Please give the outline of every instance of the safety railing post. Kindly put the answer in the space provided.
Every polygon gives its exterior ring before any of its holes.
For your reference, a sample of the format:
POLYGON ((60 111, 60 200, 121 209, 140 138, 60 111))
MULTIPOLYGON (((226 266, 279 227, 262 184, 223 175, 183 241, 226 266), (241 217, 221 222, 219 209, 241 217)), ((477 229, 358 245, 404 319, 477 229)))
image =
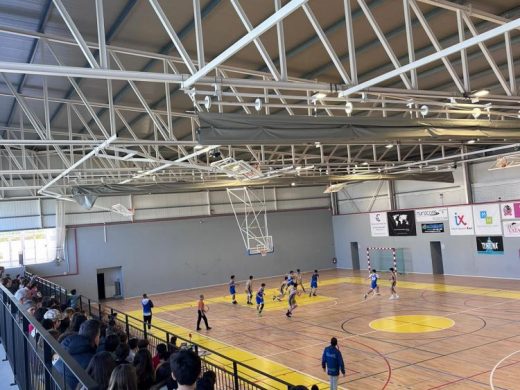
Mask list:
POLYGON ((233 368, 234 384, 234 388, 235 390, 239 390, 239 380, 238 373, 237 362, 235 361, 233 361, 233 368))

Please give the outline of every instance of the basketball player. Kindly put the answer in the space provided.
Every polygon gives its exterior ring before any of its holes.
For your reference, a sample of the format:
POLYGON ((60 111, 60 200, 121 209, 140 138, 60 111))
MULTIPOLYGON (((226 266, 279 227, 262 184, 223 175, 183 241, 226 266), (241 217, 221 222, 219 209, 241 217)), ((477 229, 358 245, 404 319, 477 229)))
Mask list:
POLYGON ((289 307, 286 315, 289 319, 291 317, 293 312, 297 307, 298 306, 296 302, 296 295, 297 295, 301 294, 297 291, 297 286, 296 284, 292 284, 289 288, 288 303, 289 307))
POLYGON ((399 294, 398 296, 396 291, 397 277, 397 270, 393 267, 389 269, 391 272, 391 278, 389 279, 391 282, 391 293, 390 300, 399 299, 399 294))
POLYGON ((253 291, 252 280, 253 282, 253 277, 254 276, 250 275, 248 281, 247 279, 245 291, 247 296, 247 304, 249 305, 253 305, 252 299, 253 291))
POLYGON ((265 283, 262 283, 261 286, 257 292, 256 295, 257 310, 258 316, 261 316, 264 306, 264 297, 265 291, 264 293, 265 287, 265 283))
POLYGON ((301 287, 304 293, 306 291, 303 284, 302 278, 303 276, 300 270, 301 269, 297 269, 296 279, 297 285, 301 287))
POLYGON ((288 275, 287 286, 288 287, 296 283, 294 272, 295 271, 291 270, 288 275))
POLYGON ((286 287, 288 287, 288 276, 286 276, 285 275, 284 280, 281 284, 279 290, 279 294, 274 296, 273 297, 273 301, 276 300, 279 302, 281 302, 281 300, 284 296, 286 287))
POLYGON ((205 325, 207 330, 211 330, 211 327, 209 327, 207 318, 205 313, 207 312, 207 307, 205 306, 204 299, 204 295, 200 295, 198 303, 198 312, 197 327, 197 331, 201 331, 200 324, 201 320, 204 320, 205 325))
POLYGON ((311 277, 310 287, 311 287, 309 295, 309 297, 314 296, 316 296, 316 292, 318 287, 318 281, 319 277, 318 270, 314 270, 314 272, 311 277))
POLYGON ((236 292, 235 275, 231 275, 229 283, 228 282, 229 287, 229 291, 231 295, 232 299, 232 304, 237 304, 237 302, 235 298, 236 292))
POLYGON ((369 291, 364 295, 364 299, 367 299, 368 295, 369 294, 373 292, 378 295, 380 295, 379 291, 379 287, 377 283, 379 278, 379 276, 376 269, 372 269, 371 273, 368 278, 369 279, 371 280, 371 287, 369 291))

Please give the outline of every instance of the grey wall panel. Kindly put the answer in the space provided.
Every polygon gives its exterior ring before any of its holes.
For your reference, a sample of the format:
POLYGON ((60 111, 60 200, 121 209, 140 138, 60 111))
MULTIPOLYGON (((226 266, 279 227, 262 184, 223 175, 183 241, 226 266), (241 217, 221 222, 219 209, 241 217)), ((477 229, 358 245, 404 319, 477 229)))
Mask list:
MULTIPOLYGON (((259 277, 286 273, 290 269, 300 268, 304 270, 333 267, 331 260, 334 255, 330 212, 326 209, 272 213, 268 215, 269 230, 274 238, 275 252, 265 257, 245 255, 245 249, 234 217, 230 216, 116 225, 107 226, 107 240, 105 244, 103 226, 80 227, 76 229, 79 274, 52 279, 68 288, 76 287, 82 294, 96 298, 96 269, 123 266, 123 282, 125 296, 136 296, 145 292, 152 293, 191 288, 227 282, 230 274, 237 274, 237 279, 242 280, 253 274, 259 277)), ((59 275, 67 270, 67 264, 63 263, 59 267, 52 263, 30 267, 36 272, 43 275, 59 275)), ((68 234, 70 268, 74 271, 74 234, 68 234)))
MULTIPOLYGON (((504 255, 478 255, 476 251, 475 236, 451 236, 448 232, 436 234, 422 234, 419 222, 417 229, 418 233, 417 237, 371 237, 368 214, 352 214, 352 215, 333 216, 333 226, 336 256, 338 260, 338 268, 352 268, 352 262, 350 250, 350 242, 358 242, 360 253, 360 261, 361 267, 366 266, 366 248, 371 246, 384 247, 393 247, 405 249, 406 272, 432 273, 432 269, 430 249, 430 241, 439 241, 444 245, 442 250, 445 274, 491 277, 497 277, 520 278, 520 262, 519 258, 520 238, 504 238, 504 255)), ((446 220, 444 229, 448 229, 446 220)))

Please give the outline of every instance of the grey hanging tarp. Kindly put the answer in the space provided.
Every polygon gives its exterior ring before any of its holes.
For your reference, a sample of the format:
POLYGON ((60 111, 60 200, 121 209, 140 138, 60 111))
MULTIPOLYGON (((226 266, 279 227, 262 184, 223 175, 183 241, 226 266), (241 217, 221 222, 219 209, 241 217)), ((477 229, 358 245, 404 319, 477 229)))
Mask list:
POLYGON ((260 179, 249 181, 227 180, 227 179, 211 181, 200 183, 185 182, 144 184, 130 184, 126 185, 116 184, 111 185, 81 186, 74 189, 82 194, 89 194, 94 196, 111 195, 148 194, 204 191, 210 189, 216 190, 237 187, 241 187, 245 185, 256 187, 270 186, 271 187, 288 187, 293 182, 297 185, 307 186, 320 185, 326 186, 331 183, 342 182, 351 182, 381 180, 409 180, 453 183, 454 179, 451 171, 445 172, 404 173, 394 174, 364 174, 300 177, 284 177, 260 179))
POLYGON ((199 113, 200 126, 197 131, 199 143, 203 145, 241 145, 298 144, 318 142, 333 144, 355 142, 364 142, 368 143, 403 140, 416 141, 420 139, 426 141, 466 140, 471 138, 505 140, 520 140, 520 121, 498 121, 463 119, 435 119, 409 120, 397 118, 341 117, 319 117, 299 116, 199 113))
POLYGON ((84 190, 80 187, 75 187, 73 188, 72 189, 72 196, 76 203, 85 209, 90 210, 94 205, 97 199, 97 196, 90 191, 86 190, 84 190))

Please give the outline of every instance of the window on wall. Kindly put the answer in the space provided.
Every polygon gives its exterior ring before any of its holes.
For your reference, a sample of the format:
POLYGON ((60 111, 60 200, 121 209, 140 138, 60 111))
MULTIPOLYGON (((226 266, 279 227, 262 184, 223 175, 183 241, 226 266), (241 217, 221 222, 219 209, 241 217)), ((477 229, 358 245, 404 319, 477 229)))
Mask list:
POLYGON ((40 229, 36 230, 31 230, 8 232, 0 232, 0 265, 6 267, 18 266, 23 260, 23 264, 26 265, 49 262, 56 258, 56 248, 57 244, 56 237, 56 229, 40 229))

